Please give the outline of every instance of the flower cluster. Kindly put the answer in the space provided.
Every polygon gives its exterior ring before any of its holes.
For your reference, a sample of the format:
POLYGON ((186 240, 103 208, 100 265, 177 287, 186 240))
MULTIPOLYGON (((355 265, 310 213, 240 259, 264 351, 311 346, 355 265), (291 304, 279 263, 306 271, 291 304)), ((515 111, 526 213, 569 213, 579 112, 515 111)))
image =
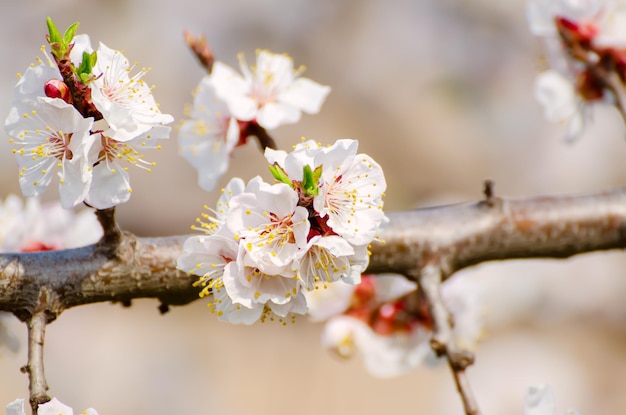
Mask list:
POLYGON ((303 68, 295 70, 292 59, 286 55, 272 53, 261 49, 257 54, 256 66, 251 68, 240 54, 240 65, 243 76, 221 62, 214 62, 211 73, 202 79, 195 93, 193 106, 189 114, 189 119, 182 121, 179 132, 179 152, 192 166, 198 170, 200 187, 208 191, 214 190, 217 180, 227 171, 230 155, 235 147, 246 143, 248 136, 253 135, 259 136, 266 129, 273 129, 283 124, 298 122, 302 111, 311 114, 317 113, 331 89, 301 76, 303 68))
POLYGON ((545 40, 551 68, 538 76, 535 86, 535 94, 538 101, 543 105, 546 118, 552 122, 562 122, 567 124, 567 139, 573 139, 580 135, 591 108, 590 104, 602 102, 621 107, 616 101, 615 87, 619 84, 620 88, 626 81, 626 2, 622 0, 589 0, 572 2, 568 0, 529 0, 527 12, 531 32, 545 40))
MULTIPOLYGON (((58 399, 54 398, 48 402, 39 405, 37 411, 37 415, 73 415, 73 409, 60 402, 58 399)), ((26 412, 24 408, 24 399, 17 399, 6 406, 6 415, 26 415, 26 412)), ((85 415, 98 415, 97 411, 92 408, 88 408, 81 413, 85 415)))
MULTIPOLYGON (((433 321, 425 303, 416 293, 417 285, 402 276, 393 274, 382 274, 377 276, 363 275, 360 285, 336 284, 323 291, 319 290, 306 294, 312 320, 328 320, 322 335, 322 345, 341 358, 351 358, 358 350, 363 357, 366 368, 372 375, 383 378, 393 377, 406 373, 423 364, 432 364, 438 361, 430 345, 433 321)), ((442 287, 442 296, 455 318, 454 335, 458 345, 469 350, 474 349, 482 332, 483 311, 479 304, 479 294, 474 285, 459 277, 445 282, 442 287)))
POLYGON ((270 185, 257 176, 244 185, 242 179, 232 179, 224 190, 213 216, 205 213, 195 227, 206 234, 189 238, 184 245, 184 253, 178 260, 178 268, 198 276, 197 284, 202 286, 201 296, 212 294, 211 310, 221 319, 229 322, 250 324, 258 320, 275 319, 285 323, 290 316, 306 313, 307 307, 304 293, 340 280, 357 284, 368 262, 368 246, 375 238, 386 217, 382 211, 385 180, 380 166, 366 154, 357 154, 358 141, 338 140, 333 146, 323 147, 311 141, 301 142, 289 153, 267 149, 265 154, 277 183, 270 185))
MULTIPOLYGON (((525 398, 524 405, 524 415, 555 415, 555 400, 551 388, 547 385, 544 384, 530 387, 525 398)), ((566 411, 564 415, 580 415, 579 411, 572 409, 566 411)))
POLYGON ((170 128, 164 125, 174 121, 171 116, 160 112, 149 87, 143 80, 146 70, 141 70, 134 75, 129 75, 134 68, 120 51, 113 50, 101 43, 94 52, 88 35, 75 35, 77 25, 71 25, 62 37, 49 19, 51 58, 44 52, 44 60, 40 59, 21 76, 16 86, 10 111, 5 123, 5 130, 10 137, 19 168, 19 182, 24 196, 36 196, 42 193, 50 183, 56 170, 59 180, 60 199, 64 208, 70 208, 84 202, 101 210, 128 201, 131 191, 127 162, 149 171, 155 164, 144 159, 143 151, 150 148, 160 148, 156 141, 169 137, 170 128))

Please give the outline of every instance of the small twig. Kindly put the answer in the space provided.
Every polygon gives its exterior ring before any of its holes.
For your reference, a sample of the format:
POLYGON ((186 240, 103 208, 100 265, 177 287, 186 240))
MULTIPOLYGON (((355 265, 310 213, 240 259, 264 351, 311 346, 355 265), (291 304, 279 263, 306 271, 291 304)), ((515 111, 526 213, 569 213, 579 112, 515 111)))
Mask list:
POLYGON ((48 388, 44 372, 44 364, 43 357, 45 333, 46 326, 48 322, 48 316, 46 310, 40 310, 33 314, 27 324, 28 328, 28 364, 22 368, 23 372, 28 373, 29 377, 29 382, 30 402, 33 414, 37 414, 37 409, 40 404, 50 401, 51 397, 47 394, 48 388))
POLYGON ((245 133, 242 134, 255 136, 261 145, 263 152, 266 148, 270 148, 275 150, 278 149, 276 143, 272 137, 268 133, 265 128, 262 127, 255 122, 252 122, 247 125, 245 133))
POLYGON ((101 210, 97 209, 95 212, 97 218, 103 229, 103 235, 98 244, 112 248, 117 247, 120 243, 122 239, 122 233, 115 220, 115 207, 101 210))
POLYGON ((457 389, 461 397, 466 415, 480 415, 479 409, 465 374, 465 369, 475 361, 472 353, 457 347, 452 329, 454 325, 453 317, 446 307, 441 296, 441 284, 443 280, 443 274, 442 267, 435 262, 429 262, 411 276, 417 280, 419 287, 418 293, 422 296, 426 303, 433 321, 433 334, 431 340, 431 347, 438 357, 446 357, 454 378, 457 389))
POLYGON ((626 91, 624 90, 624 86, 618 75, 615 71, 608 71, 595 64, 592 69, 595 76, 604 84, 605 88, 611 92, 615 100, 614 105, 620 114, 626 124, 626 91))
POLYGON ((483 193, 485 198, 484 201, 488 206, 494 206, 495 200, 495 194, 494 190, 495 184, 492 180, 488 179, 484 181, 484 186, 483 193))
POLYGON ((208 44, 204 35, 200 35, 200 36, 196 38, 189 31, 184 31, 184 38, 186 43, 194 54, 202 66, 206 69, 209 74, 211 73, 214 62, 214 57, 211 49, 208 44))
POLYGON ((478 408, 477 403, 474 397, 468 380, 464 370, 456 369, 452 366, 449 359, 448 359, 456 386, 459 393, 461 397, 466 415, 479 415, 480 413, 478 408))

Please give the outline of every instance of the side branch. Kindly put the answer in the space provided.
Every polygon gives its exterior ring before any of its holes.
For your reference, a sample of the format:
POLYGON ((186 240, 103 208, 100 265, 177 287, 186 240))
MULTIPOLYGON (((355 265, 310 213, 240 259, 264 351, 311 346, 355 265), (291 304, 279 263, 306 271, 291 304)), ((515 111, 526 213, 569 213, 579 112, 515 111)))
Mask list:
POLYGON ((51 399, 47 393, 48 387, 44 372, 43 352, 46 326, 48 322, 48 317, 44 309, 35 313, 28 322, 28 364, 22 368, 22 371, 27 373, 29 377, 30 404, 32 409, 32 413, 36 414, 39 405, 47 402, 51 399))
POLYGON ((430 342, 432 350, 440 357, 445 357, 451 370, 458 391, 462 399, 465 415, 480 415, 479 409, 465 373, 466 368, 474 362, 474 357, 472 353, 461 349, 457 346, 452 329, 454 325, 454 319, 446 307, 442 298, 440 289, 443 275, 437 263, 430 263, 420 270, 415 270, 413 274, 408 276, 418 281, 420 288, 417 293, 424 298, 434 322, 433 335, 430 342))
MULTIPOLYGON (((521 200, 505 200, 494 197, 482 202, 427 208, 389 214, 390 222, 379 236, 386 242, 372 244, 368 273, 390 272, 408 275, 430 263, 436 262, 441 269, 442 281, 460 269, 486 261, 525 258, 562 258, 593 251, 626 248, 626 187, 607 192, 583 196, 540 197, 521 200)), ((156 238, 139 238, 123 232, 112 256, 99 244, 77 249, 34 253, 0 254, 0 310, 12 312, 26 322, 37 308, 39 292, 44 286, 59 297, 59 305, 52 310, 53 318, 65 308, 96 302, 115 301, 126 303, 135 298, 158 298, 164 306, 185 304, 198 298, 198 289, 192 286, 195 277, 176 270, 176 262, 187 236, 156 238)))

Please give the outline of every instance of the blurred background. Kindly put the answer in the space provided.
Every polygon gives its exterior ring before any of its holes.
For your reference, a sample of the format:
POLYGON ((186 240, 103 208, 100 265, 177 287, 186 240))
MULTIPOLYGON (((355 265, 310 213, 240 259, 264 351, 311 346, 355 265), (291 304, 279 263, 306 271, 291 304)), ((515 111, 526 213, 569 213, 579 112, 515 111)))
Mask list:
MULTIPOLYGON (((612 109, 597 109, 586 134, 575 143, 564 142, 564 126, 546 124, 532 94, 534 76, 544 68, 541 45, 526 29, 524 1, 456 0, 322 0, 312 1, 196 0, 20 0, 0 4, 0 115, 7 114, 16 78, 38 55, 46 33, 45 18, 50 15, 62 30, 76 20, 92 40, 125 52, 130 61, 153 69, 144 79, 157 87, 154 94, 163 111, 179 119, 203 73, 183 41, 182 30, 206 34, 217 58, 236 67, 236 54, 243 51, 251 64, 257 47, 290 54, 297 65, 305 64, 305 76, 334 88, 318 116, 304 115, 300 123, 279 128, 272 133, 280 146, 287 150, 303 136, 329 144, 338 138, 359 138, 361 151, 369 154, 383 166, 388 183, 386 210, 480 199, 484 179, 494 179, 496 195, 511 197, 596 191, 622 185, 626 180, 626 146, 622 121, 612 109)), ((156 301, 135 301, 131 309, 104 303, 68 310, 47 330, 46 369, 51 395, 80 411, 92 405, 102 414, 162 415, 175 413, 254 414, 369 414, 392 413, 462 414, 461 404, 446 366, 420 369, 392 381, 370 378, 359 360, 339 361, 319 347, 321 327, 300 319, 294 326, 262 325, 247 327, 217 323, 202 300, 159 316, 156 301)), ((520 261, 480 265, 458 275, 473 280, 485 292, 486 328, 475 366, 467 372, 483 412, 489 415, 522 413, 523 397, 530 384, 552 384, 560 414, 570 405, 589 415, 626 413, 626 282, 623 252, 587 255, 564 261, 520 261)), ((134 191, 131 200, 117 209, 120 226, 143 236, 185 234, 204 204, 213 205, 216 197, 197 188, 195 171, 178 156, 175 134, 162 151, 145 155, 158 163, 150 174, 138 169, 130 173, 134 191)), ((0 406, 27 394, 27 377, 18 370, 26 362, 25 327, 12 317, 6 324, 23 346, 16 352, 0 347, 0 406)), ((229 174, 248 179, 258 174, 269 178, 264 160, 254 143, 235 152, 229 174)), ((0 197, 19 192, 16 167, 6 135, 0 142, 0 197)), ((51 186, 43 200, 57 199, 56 186, 51 186)))

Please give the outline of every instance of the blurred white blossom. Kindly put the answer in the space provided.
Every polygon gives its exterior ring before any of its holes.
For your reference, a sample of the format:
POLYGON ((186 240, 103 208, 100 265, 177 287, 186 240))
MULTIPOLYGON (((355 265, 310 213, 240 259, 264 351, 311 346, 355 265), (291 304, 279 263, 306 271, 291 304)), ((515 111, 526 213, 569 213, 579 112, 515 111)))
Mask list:
MULTIPOLYGON (((524 415, 556 415, 556 407, 554 397, 551 389, 549 385, 541 384, 543 385, 532 386, 529 388, 524 401, 524 415)), ((581 415, 577 410, 570 409, 565 412, 565 415, 581 415)))
MULTIPOLYGON (((62 403, 57 398, 52 398, 50 401, 39 405, 37 411, 37 415, 73 415, 73 409, 62 403)), ((17 399, 6 406, 6 415, 27 415, 27 414, 24 408, 25 399, 17 399)), ((98 415, 97 411, 93 408, 89 408, 80 413, 84 415, 98 415)))
POLYGON ((551 68, 538 76, 535 85, 535 96, 544 108, 545 117, 551 122, 564 123, 567 129, 566 139, 574 139, 582 133, 592 107, 596 103, 615 105, 615 99, 612 88, 607 86, 608 79, 620 80, 623 86, 626 75, 626 30, 624 26, 626 19, 626 2, 622 0, 529 0, 527 4, 527 16, 531 32, 545 40, 551 68))
MULTIPOLYGON (((102 229, 92 211, 86 209, 77 213, 63 208, 58 202, 42 204, 35 198, 22 199, 14 195, 8 195, 0 204, 0 252, 32 252, 64 249, 80 247, 97 242, 102 234, 102 229)), ((6 328, 2 320, 10 316, 5 313, 0 313, 0 344, 14 351, 18 349, 19 343, 17 337, 6 328)))
POLYGON ((231 153, 240 140, 240 128, 235 118, 231 117, 226 104, 216 97, 213 86, 211 85, 209 76, 204 76, 194 94, 194 102, 188 119, 184 120, 181 125, 178 133, 179 141, 179 153, 186 160, 198 171, 198 183, 201 188, 207 191, 212 191, 220 177, 225 173, 228 168, 231 153))
POLYGON ((243 55, 239 55, 241 75, 233 69, 221 62, 215 62, 211 75, 211 82, 215 89, 217 96, 225 101, 232 116, 241 121, 254 121, 266 129, 272 129, 284 124, 297 122, 300 118, 302 111, 311 114, 319 112, 322 104, 330 91, 330 87, 321 85, 307 78, 301 77, 304 67, 294 70, 293 60, 288 56, 283 54, 275 54, 265 50, 258 50, 256 64, 253 68, 248 66, 244 59, 243 55))
MULTIPOLYGON (((433 322, 424 303, 415 293, 417 285, 402 276, 393 274, 364 275, 360 285, 354 286, 338 283, 306 294, 310 314, 313 320, 328 319, 322 335, 322 345, 342 358, 350 358, 358 352, 362 357, 368 372, 374 376, 384 378, 397 376, 408 372, 422 365, 434 364, 437 359, 430 346, 433 322)), ((480 288, 459 278, 453 278, 442 284, 442 296, 455 321, 453 332, 457 345, 469 350, 474 349, 482 333, 483 321, 483 309, 480 303, 480 288)))

